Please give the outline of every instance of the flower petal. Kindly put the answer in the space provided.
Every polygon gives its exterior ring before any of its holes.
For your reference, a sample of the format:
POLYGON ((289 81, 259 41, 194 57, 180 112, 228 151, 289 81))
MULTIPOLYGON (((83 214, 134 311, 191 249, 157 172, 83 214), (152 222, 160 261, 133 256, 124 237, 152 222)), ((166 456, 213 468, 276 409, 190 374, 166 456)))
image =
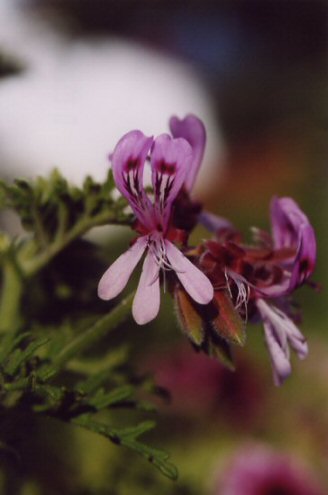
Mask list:
POLYGON ((272 231, 275 247, 279 249, 287 247, 291 247, 295 249, 295 257, 291 268, 292 272, 289 287, 289 291, 293 290, 298 286, 304 283, 306 279, 310 277, 314 270, 316 259, 316 240, 314 230, 307 217, 293 200, 287 196, 283 198, 273 198, 271 205, 271 211, 272 231))
POLYGON ((151 158, 152 174, 152 181, 155 199, 155 208, 157 216, 157 221, 162 227, 164 231, 167 226, 171 209, 171 205, 181 188, 184 182, 192 160, 192 151, 191 147, 187 141, 181 138, 173 139, 168 134, 162 134, 155 139, 153 146, 151 158))
POLYGON ((152 210, 152 205, 144 190, 143 183, 143 173, 145 161, 153 142, 153 137, 146 137, 141 131, 135 130, 124 135, 117 144, 112 155, 112 165, 113 173, 116 185, 119 190, 128 200, 134 212, 140 221, 151 230, 153 224, 151 214, 152 210))
POLYGON ((198 217, 198 221, 209 231, 214 233, 219 234, 221 230, 231 230, 233 233, 235 230, 232 223, 228 220, 223 217, 214 214, 206 211, 202 211, 198 217))
POLYGON ((206 276, 192 263, 169 241, 165 239, 166 254, 169 262, 183 286, 191 297, 193 299, 200 304, 208 304, 213 298, 214 292, 212 284, 206 276))
POLYGON ((184 119, 180 119, 175 116, 171 117, 169 124, 171 132, 174 138, 183 138, 188 141, 192 148, 193 158, 187 175, 185 181, 185 186, 188 192, 192 190, 195 181, 203 158, 206 141, 206 133, 204 125, 200 119, 193 115, 189 114, 184 119))
POLYGON ((117 296, 125 287, 132 273, 142 256, 147 244, 147 236, 137 238, 137 241, 111 265, 103 275, 98 285, 98 296, 104 300, 109 300, 117 296))
POLYGON ((291 365, 289 360, 289 356, 286 355, 277 340, 273 331, 273 326, 269 321, 265 321, 264 324, 265 335, 265 339, 270 355, 272 363, 274 381, 275 385, 280 386, 284 381, 291 373, 291 365))
POLYGON ((157 316, 160 306, 160 296, 159 267, 152 254, 148 252, 145 258, 142 271, 137 290, 133 303, 132 311, 135 321, 140 325, 148 323, 157 316))
POLYGON ((299 232, 299 245, 297 251, 296 257, 291 276, 289 288, 290 291, 303 284, 312 274, 315 268, 316 256, 316 240, 314 231, 311 225, 301 225, 299 232))
POLYGON ((298 355, 299 359, 304 359, 308 353, 308 347, 305 338, 290 318, 278 308, 267 304, 263 299, 259 299, 256 304, 264 324, 266 341, 272 359, 275 372, 275 376, 276 384, 281 384, 283 380, 287 377, 291 370, 289 362, 289 344, 298 355))
POLYGON ((271 201, 270 208, 272 228, 272 232, 275 248, 292 247, 296 247, 299 241, 298 230, 301 224, 309 223, 307 218, 292 198, 286 197, 280 198, 274 197, 271 201))

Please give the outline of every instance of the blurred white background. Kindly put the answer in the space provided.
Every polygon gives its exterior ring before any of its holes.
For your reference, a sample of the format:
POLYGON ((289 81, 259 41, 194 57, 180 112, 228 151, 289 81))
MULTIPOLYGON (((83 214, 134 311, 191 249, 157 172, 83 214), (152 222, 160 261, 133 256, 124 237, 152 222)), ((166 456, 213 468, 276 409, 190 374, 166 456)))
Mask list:
POLYGON ((0 10, 0 50, 21 62, 24 68, 23 74, 0 79, 0 175, 19 175, 28 177, 46 173, 56 166, 70 179, 79 184, 87 173, 100 180, 105 177, 108 166, 107 156, 124 133, 132 129, 139 128, 147 135, 155 135, 167 131, 168 118, 173 114, 183 117, 187 113, 194 113, 204 120, 208 133, 208 143, 204 162, 197 188, 203 190, 211 181, 211 169, 217 177, 218 163, 223 162, 223 146, 207 94, 200 77, 191 66, 124 39, 104 37, 84 41, 71 39, 60 34, 44 19, 24 8, 24 2, 17 0, 2 0, 0 10))

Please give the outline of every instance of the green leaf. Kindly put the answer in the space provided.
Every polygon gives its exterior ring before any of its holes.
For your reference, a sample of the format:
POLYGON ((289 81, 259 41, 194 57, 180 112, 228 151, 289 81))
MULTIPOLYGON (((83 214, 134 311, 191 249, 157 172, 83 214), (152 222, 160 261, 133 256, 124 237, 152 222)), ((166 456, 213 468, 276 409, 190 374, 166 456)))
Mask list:
POLYGON ((125 386, 118 387, 114 389, 109 392, 107 392, 101 389, 97 391, 94 397, 88 400, 88 404, 89 404, 99 410, 106 408, 110 406, 116 405, 123 401, 130 399, 133 395, 135 391, 134 387, 130 385, 123 385, 125 386))
POLYGON ((10 375, 16 374, 20 367, 25 364, 34 356, 36 351, 41 347, 45 345, 49 340, 48 338, 39 338, 28 345, 26 349, 22 350, 23 349, 15 349, 13 353, 9 357, 8 362, 6 363, 4 368, 6 373, 10 375))
POLYGON ((46 384, 35 384, 34 391, 37 396, 43 398, 45 402, 41 403, 36 403, 33 407, 33 411, 41 413, 46 412, 50 409, 59 409, 60 405, 64 398, 66 390, 62 387, 58 387, 46 384))
POLYGON ((0 348, 0 363, 4 363, 3 362, 24 339, 31 335, 30 332, 26 332, 16 335, 18 334, 7 332, 2 340, 0 348))
POLYGON ((152 421, 146 421, 134 427, 119 429, 113 429, 104 424, 93 421, 89 415, 84 415, 77 418, 74 418, 73 423, 94 432, 109 438, 115 444, 127 447, 136 452, 151 463, 165 475, 172 480, 176 480, 178 476, 177 468, 169 461, 169 454, 163 450, 150 447, 137 440, 139 436, 147 432, 155 427, 155 423, 152 421))
MULTIPOLYGON (((89 376, 90 381, 90 385, 87 385, 86 391, 91 392, 96 387, 106 381, 114 369, 127 362, 129 349, 129 345, 125 344, 108 351, 103 357, 95 359, 73 359, 67 363, 67 368, 71 371, 84 375, 89 376), (97 379, 97 375, 99 375, 97 379)), ((87 383, 86 379, 84 382, 81 382, 81 386, 85 388, 87 383)), ((51 356, 54 357, 55 353, 51 356)))

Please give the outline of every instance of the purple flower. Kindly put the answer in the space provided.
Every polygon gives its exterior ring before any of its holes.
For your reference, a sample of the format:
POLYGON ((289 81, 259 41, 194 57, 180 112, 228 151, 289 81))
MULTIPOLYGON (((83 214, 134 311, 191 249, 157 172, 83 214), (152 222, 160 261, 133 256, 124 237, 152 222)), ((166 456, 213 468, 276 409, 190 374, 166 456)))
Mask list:
POLYGON ((274 383, 279 386, 291 374, 290 353, 290 347, 295 351, 300 359, 304 359, 308 353, 308 346, 304 337, 292 320, 287 314, 274 305, 267 303, 264 299, 260 298, 256 300, 256 305, 264 325, 264 332, 266 344, 270 354, 273 370, 274 383))
MULTIPOLYGON (((127 198, 139 224, 138 229, 142 234, 129 249, 118 258, 106 271, 99 282, 98 291, 99 297, 106 300, 116 297, 125 287, 132 273, 145 251, 146 255, 132 310, 134 318, 138 324, 144 324, 155 318, 159 311, 160 299, 160 271, 174 271, 184 288, 193 299, 200 304, 208 304, 213 296, 213 288, 207 277, 187 259, 169 239, 172 205, 179 192, 188 179, 190 173, 195 176, 194 167, 198 167, 199 151, 197 156, 188 141, 182 137, 173 138, 165 133, 155 139, 146 136, 139 130, 128 132, 120 139, 112 155, 112 166, 115 183, 120 192, 127 198), (147 195, 143 185, 144 163, 150 157, 153 200, 147 195)), ((192 136, 193 126, 198 126, 198 119, 190 116, 185 127, 192 136)), ((196 138, 193 143, 195 149, 199 149, 196 138)))
MULTIPOLYGON (((192 147, 193 153, 193 157, 188 174, 185 181, 184 186, 185 190, 190 193, 193 187, 198 174, 199 168, 203 159, 206 141, 206 131, 202 121, 192 114, 188 114, 185 118, 181 120, 175 116, 171 117, 169 124, 172 135, 176 138, 180 137, 186 139, 192 147)), ((222 228, 232 228, 232 224, 226 219, 205 211, 200 211, 197 216, 197 222, 203 225, 208 230, 214 232, 222 228)))
POLYGON ((175 116, 171 117, 169 124, 172 136, 175 138, 183 138, 189 143, 192 148, 193 153, 191 162, 188 173, 186 177, 184 185, 186 190, 190 192, 193 187, 203 158, 206 141, 206 132, 202 121, 192 114, 188 114, 184 119, 180 119, 175 116))
MULTIPOLYGON (((217 239, 205 242, 205 249, 200 256, 200 265, 212 282, 215 289, 215 299, 220 306, 217 296, 224 290, 228 290, 234 302, 234 307, 244 319, 263 320, 265 339, 272 362, 275 385, 281 385, 291 372, 290 357, 290 347, 295 351, 300 359, 304 359, 309 351, 305 339, 295 324, 295 316, 291 310, 290 295, 299 286, 305 283, 313 273, 316 259, 316 244, 314 231, 308 219, 295 202, 289 198, 273 198, 271 205, 272 237, 267 233, 254 228, 254 245, 245 244, 237 231, 220 219, 210 218, 209 227, 216 232, 217 239)), ((232 330, 230 330, 230 341, 234 343, 232 330)), ((229 332, 222 335, 226 339, 229 332)), ((219 313, 224 314, 223 310, 219 308, 219 313)))
POLYGON ((292 198, 285 197, 283 198, 273 198, 271 205, 271 214, 273 245, 277 253, 285 253, 281 260, 280 266, 283 276, 280 282, 258 292, 256 305, 264 325, 266 343, 271 357, 275 384, 280 385, 291 372, 289 345, 295 351, 300 359, 304 359, 308 353, 308 347, 304 337, 283 309, 276 306, 283 305, 282 297, 292 292, 306 281, 313 274, 316 258, 316 241, 314 231, 307 217, 292 198), (264 294, 277 300, 277 305, 266 302, 263 297, 264 294))
POLYGON ((325 491, 318 481, 314 474, 300 461, 289 455, 276 452, 262 445, 251 445, 241 449, 231 461, 226 470, 219 478, 213 492, 214 495, 282 495, 324 495, 325 491))
POLYGON ((291 248, 296 251, 295 255, 286 264, 286 269, 289 270, 289 282, 288 291, 290 292, 305 282, 312 274, 314 270, 316 259, 316 240, 314 230, 305 214, 300 209, 296 202, 288 197, 281 198, 273 198, 271 202, 271 212, 272 232, 275 249, 291 248))

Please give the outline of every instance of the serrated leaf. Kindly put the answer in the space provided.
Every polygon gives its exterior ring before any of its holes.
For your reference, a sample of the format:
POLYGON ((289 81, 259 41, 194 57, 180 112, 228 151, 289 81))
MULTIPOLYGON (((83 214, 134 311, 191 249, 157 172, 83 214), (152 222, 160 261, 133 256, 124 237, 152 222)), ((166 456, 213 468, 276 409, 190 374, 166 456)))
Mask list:
POLYGON ((15 350, 10 357, 8 362, 5 366, 5 371, 10 375, 14 375, 18 371, 21 366, 31 359, 37 349, 46 344, 50 340, 47 338, 40 338, 30 343, 25 350, 17 349, 15 350))
POLYGON ((45 403, 40 404, 36 404, 33 408, 34 411, 39 412, 43 412, 47 411, 52 408, 59 408, 61 402, 65 394, 65 390, 61 387, 58 387, 46 384, 37 384, 35 387, 34 392, 45 400, 45 403))
POLYGON ((135 404, 135 408, 140 411, 151 412, 156 412, 157 410, 157 409, 154 404, 148 401, 142 400, 144 401, 136 401, 135 404))
POLYGON ((134 427, 122 428, 118 430, 121 439, 135 439, 142 435, 143 434, 155 428, 156 424, 154 421, 149 420, 141 423, 134 427))
MULTIPOLYGON (((72 371, 85 375, 93 375, 89 377, 93 379, 92 377, 100 373, 104 380, 105 381, 114 369, 124 364, 127 360, 129 349, 128 345, 124 344, 105 354, 103 357, 95 359, 79 359, 73 360, 67 363, 67 368, 72 371)), ((102 381, 98 384, 102 385, 102 381)))
POLYGON ((84 415, 73 419, 73 423, 109 438, 115 444, 127 447, 136 452, 150 462, 166 476, 172 480, 176 480, 178 476, 178 472, 176 468, 169 460, 169 454, 162 450, 154 448, 144 444, 136 439, 142 434, 154 428, 155 424, 153 421, 146 421, 134 427, 119 429, 113 429, 104 424, 93 421, 90 415, 84 415))
POLYGON ((221 337, 234 344, 242 346, 245 344, 246 337, 245 324, 235 307, 231 298, 227 291, 215 291, 214 297, 218 312, 217 316, 212 321, 212 325, 215 332, 221 337))
POLYGON ((0 350, 0 363, 2 363, 24 339, 30 336, 30 332, 25 332, 21 334, 17 335, 13 333, 11 333, 7 332, 1 343, 0 350))
POLYGON ((102 185, 101 184, 101 189, 102 197, 105 199, 109 197, 115 188, 116 187, 112 171, 113 170, 109 169, 108 172, 106 179, 102 185))
POLYGON ((111 391, 107 392, 103 390, 99 390, 95 395, 95 396, 88 400, 88 404, 89 404, 99 410, 106 408, 110 406, 116 405, 123 401, 130 399, 133 395, 135 390, 133 386, 127 385, 123 385, 125 386, 118 387, 111 391))
POLYGON ((92 375, 82 382, 79 382, 77 386, 76 385, 77 390, 81 390, 83 393, 87 393, 89 394, 93 392, 99 388, 104 382, 108 381, 108 375, 109 377, 108 371, 106 368, 105 370, 101 370, 101 371, 92 375))
POLYGON ((121 445, 128 447, 133 450, 146 459, 158 469, 163 474, 170 479, 177 480, 178 476, 178 471, 175 465, 169 461, 169 454, 162 450, 152 448, 145 445, 140 442, 125 440, 123 440, 121 445))

